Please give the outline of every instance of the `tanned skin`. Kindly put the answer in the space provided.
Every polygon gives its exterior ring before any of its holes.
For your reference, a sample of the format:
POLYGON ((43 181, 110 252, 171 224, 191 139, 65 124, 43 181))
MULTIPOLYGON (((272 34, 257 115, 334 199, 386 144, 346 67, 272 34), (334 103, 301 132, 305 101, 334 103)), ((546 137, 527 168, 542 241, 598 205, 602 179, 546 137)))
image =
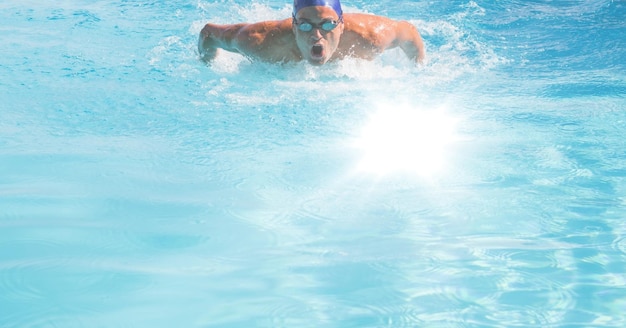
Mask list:
POLYGON ((319 65, 349 57, 367 59, 371 60, 388 49, 400 47, 409 59, 421 64, 426 56, 423 41, 416 27, 405 21, 398 21, 385 17, 366 14, 343 14, 343 20, 334 30, 326 31, 318 27, 324 22, 340 20, 337 14, 331 7, 319 6, 310 6, 297 11, 295 23, 291 18, 282 20, 222 25, 206 24, 200 34, 198 47, 202 60, 209 62, 216 58, 219 49, 241 54, 251 59, 269 62, 296 62, 305 60, 314 65, 319 65), (297 23, 306 22, 313 24, 314 28, 308 32, 299 31, 297 23))

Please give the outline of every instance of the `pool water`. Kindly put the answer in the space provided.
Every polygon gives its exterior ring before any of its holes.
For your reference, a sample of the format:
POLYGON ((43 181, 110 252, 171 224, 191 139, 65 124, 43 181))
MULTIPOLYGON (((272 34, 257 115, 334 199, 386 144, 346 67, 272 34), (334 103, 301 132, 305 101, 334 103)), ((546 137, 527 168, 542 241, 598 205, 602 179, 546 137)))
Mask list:
POLYGON ((410 21, 420 30, 427 46, 427 65, 416 67, 398 50, 390 50, 374 61, 347 60, 318 67, 302 63, 280 65, 251 62, 236 54, 222 53, 211 66, 199 62, 196 50, 197 35, 205 22, 228 23, 284 18, 290 15, 290 1, 242 1, 27 0, 0 2, 0 95, 0 327, 626 327, 626 2, 614 0, 540 1, 394 1, 344 0, 344 11, 372 13, 410 21))

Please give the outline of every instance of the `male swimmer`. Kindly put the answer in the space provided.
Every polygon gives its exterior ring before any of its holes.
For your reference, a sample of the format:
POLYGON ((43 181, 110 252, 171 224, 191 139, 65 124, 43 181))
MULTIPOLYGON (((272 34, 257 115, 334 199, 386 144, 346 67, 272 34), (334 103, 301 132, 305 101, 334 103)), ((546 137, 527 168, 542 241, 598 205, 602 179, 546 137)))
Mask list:
POLYGON ((294 0, 292 18, 282 20, 222 25, 207 23, 200 33, 198 48, 201 58, 208 63, 217 56, 218 48, 241 54, 253 60, 272 62, 295 62, 305 60, 314 65, 322 65, 329 61, 333 61, 349 57, 372 59, 387 49, 400 47, 408 57, 418 63, 424 61, 425 53, 423 41, 416 27, 405 21, 396 21, 386 17, 356 13, 343 13, 339 0, 294 0))

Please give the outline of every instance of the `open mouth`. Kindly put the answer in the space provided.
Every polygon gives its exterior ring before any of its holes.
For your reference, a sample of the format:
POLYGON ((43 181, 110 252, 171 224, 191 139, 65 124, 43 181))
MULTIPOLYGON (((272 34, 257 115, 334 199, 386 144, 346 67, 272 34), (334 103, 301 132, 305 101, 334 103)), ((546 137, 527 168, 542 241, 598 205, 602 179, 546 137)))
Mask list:
POLYGON ((312 46, 311 53, 312 57, 316 58, 320 58, 323 57, 324 53, 324 49, 322 45, 316 45, 318 44, 312 46))

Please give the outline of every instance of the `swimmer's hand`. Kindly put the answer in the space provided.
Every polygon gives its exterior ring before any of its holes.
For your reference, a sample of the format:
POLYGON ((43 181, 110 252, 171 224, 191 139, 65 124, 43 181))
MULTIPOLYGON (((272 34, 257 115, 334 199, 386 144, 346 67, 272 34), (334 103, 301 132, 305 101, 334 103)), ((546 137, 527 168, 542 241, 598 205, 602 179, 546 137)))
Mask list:
POLYGON ((202 30, 199 35, 198 48, 200 59, 207 63, 211 62, 217 55, 217 46, 215 40, 212 38, 211 29, 208 23, 202 30))

